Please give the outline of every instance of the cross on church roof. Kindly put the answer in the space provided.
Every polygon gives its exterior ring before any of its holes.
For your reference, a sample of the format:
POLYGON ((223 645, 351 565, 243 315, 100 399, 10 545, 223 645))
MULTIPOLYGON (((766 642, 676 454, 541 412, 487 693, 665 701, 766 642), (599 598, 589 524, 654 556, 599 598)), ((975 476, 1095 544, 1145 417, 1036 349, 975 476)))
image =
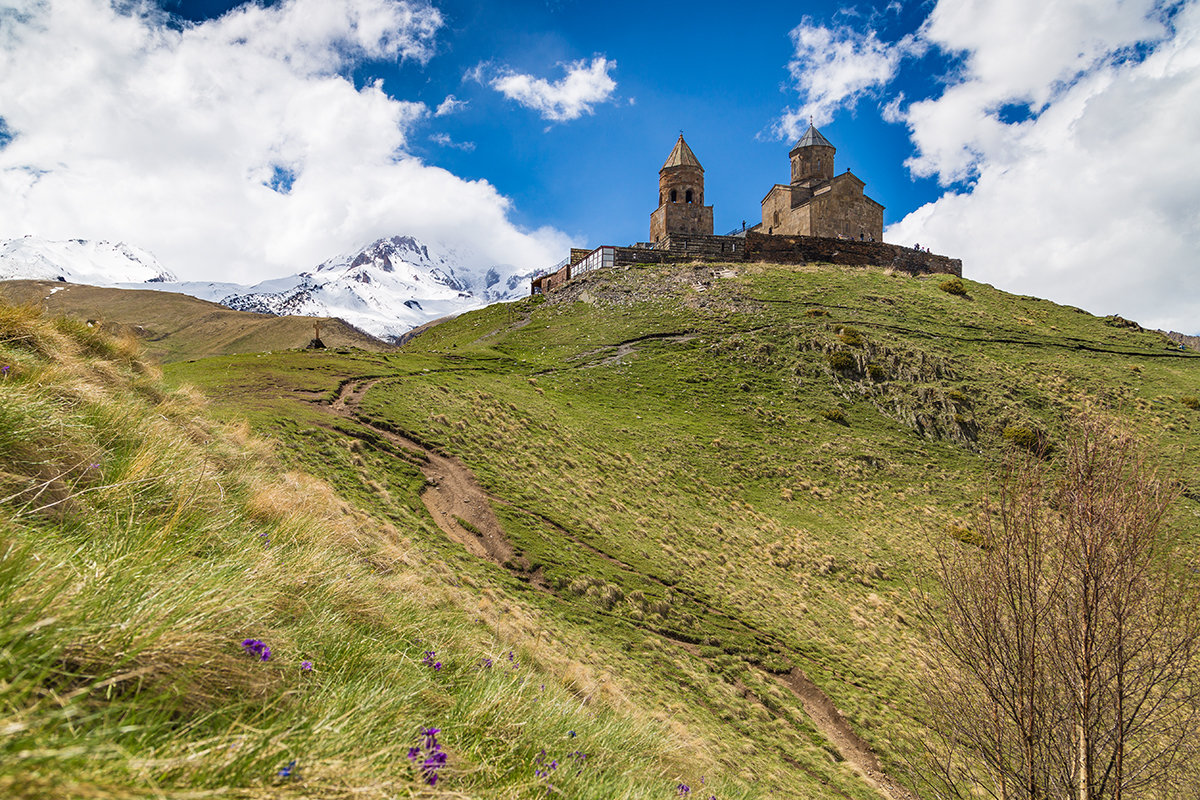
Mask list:
POLYGON ((703 169, 697 158, 684 140, 683 135, 681 130, 679 138, 663 166, 662 169, 666 169, 671 167, 690 166, 703 169))
POLYGON ((794 147, 819 146, 834 147, 811 123, 809 127, 794 147))

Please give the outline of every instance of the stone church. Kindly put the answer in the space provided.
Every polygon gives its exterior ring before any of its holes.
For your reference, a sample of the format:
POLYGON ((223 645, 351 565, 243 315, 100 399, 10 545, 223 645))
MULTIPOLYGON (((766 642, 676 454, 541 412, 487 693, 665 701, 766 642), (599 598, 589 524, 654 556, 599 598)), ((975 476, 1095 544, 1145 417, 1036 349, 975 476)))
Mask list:
POLYGON ((762 221, 756 231, 771 234, 850 238, 859 240, 882 241, 883 206, 863 193, 865 183, 848 170, 835 175, 834 159, 836 148, 812 124, 789 153, 791 163, 791 184, 776 184, 762 200, 762 221))
MULTIPOLYGON (((840 174, 835 173, 835 147, 812 124, 790 152, 791 180, 789 184, 776 184, 761 201, 762 222, 749 230, 771 235, 798 235, 882 242, 883 206, 863 193, 865 183, 848 170, 840 174)), ((704 169, 681 135, 660 171, 659 207, 651 214, 650 243, 655 244, 669 239, 672 234, 712 236, 713 232, 713 207, 704 205, 704 169)))

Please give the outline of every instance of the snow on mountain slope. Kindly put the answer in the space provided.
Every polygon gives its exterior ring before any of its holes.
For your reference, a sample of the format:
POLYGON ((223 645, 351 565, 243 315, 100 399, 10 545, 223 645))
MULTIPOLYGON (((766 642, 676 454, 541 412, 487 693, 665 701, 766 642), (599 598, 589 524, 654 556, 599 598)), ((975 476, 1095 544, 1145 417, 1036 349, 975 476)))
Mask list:
MULTIPOLYGON (((395 236, 378 240, 361 250, 325 261, 313 271, 265 282, 221 297, 217 301, 233 309, 278 315, 337 316, 379 338, 393 340, 415 327, 444 316, 456 314, 494 302, 524 296, 529 275, 511 275, 504 279, 495 267, 479 274, 455 265, 457 253, 445 247, 439 252, 409 236, 395 236)), ((198 289, 181 283, 179 291, 192 294, 198 289)))
POLYGON ((149 253, 124 244, 79 240, 56 242, 31 237, 0 241, 0 280, 23 279, 54 280, 131 289, 150 289, 185 294, 240 310, 278 316, 295 315, 337 317, 380 339, 396 340, 406 332, 435 319, 526 295, 530 274, 501 273, 498 267, 475 271, 460 266, 465 259, 450 247, 431 247, 410 236, 395 236, 379 240, 364 248, 329 260, 309 271, 264 281, 253 286, 222 282, 180 281, 160 266, 149 253))
POLYGON ((104 286, 112 286, 125 283, 160 283, 178 280, 175 276, 161 266, 151 253, 124 243, 76 239, 57 241, 28 236, 20 239, 0 240, 0 280, 26 279, 59 281, 104 286))

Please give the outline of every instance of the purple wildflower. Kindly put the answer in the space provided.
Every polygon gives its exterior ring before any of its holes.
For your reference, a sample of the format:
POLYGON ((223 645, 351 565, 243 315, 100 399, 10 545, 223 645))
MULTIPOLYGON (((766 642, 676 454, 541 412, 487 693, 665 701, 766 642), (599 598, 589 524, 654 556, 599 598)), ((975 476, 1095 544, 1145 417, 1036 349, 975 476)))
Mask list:
POLYGON ((289 763, 278 772, 279 777, 286 779, 292 777, 293 770, 296 768, 296 760, 292 759, 289 763))
POLYGON ((422 741, 420 747, 413 747, 408 750, 408 759, 417 765, 425 782, 431 786, 436 784, 439 776, 438 771, 447 763, 447 755, 442 749, 436 737, 440 729, 431 727, 421 730, 422 741))
POLYGON ((5 365, 2 367, 0 367, 0 372, 2 372, 4 378, 7 378, 10 370, 10 365, 5 365))
POLYGON ((301 662, 300 666, 301 670, 307 672, 312 671, 313 667, 313 661, 306 660, 301 662))
POLYGON ((684 796, 690 794, 691 788, 686 784, 680 783, 677 788, 677 796, 684 796))
POLYGON ((493 665, 492 659, 484 657, 481 661, 481 665, 486 669, 491 669, 493 665))
POLYGON ((246 639, 242 641, 241 645, 248 654, 258 656, 260 661, 267 662, 270 658, 271 652, 269 646, 260 640, 254 639, 246 639))

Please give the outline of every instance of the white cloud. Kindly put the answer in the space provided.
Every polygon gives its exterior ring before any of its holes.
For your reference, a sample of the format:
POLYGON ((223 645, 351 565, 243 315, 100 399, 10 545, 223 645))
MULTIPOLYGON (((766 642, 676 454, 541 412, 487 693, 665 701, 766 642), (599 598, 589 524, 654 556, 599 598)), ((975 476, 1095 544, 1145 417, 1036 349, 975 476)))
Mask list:
MULTIPOLYGON (((536 111, 546 120, 558 122, 574 120, 585 114, 592 114, 595 105, 609 100, 618 85, 608 74, 617 64, 599 55, 589 63, 581 59, 565 66, 566 76, 552 83, 544 79, 506 69, 486 81, 487 85, 523 106, 536 111)), ((484 64, 469 72, 468 76, 483 81, 487 70, 484 64)))
POLYGON ((0 14, 0 115, 13 139, 0 148, 0 235, 122 239, 153 251, 164 265, 188 279, 255 280, 305 268, 380 236, 402 233, 455 245, 472 265, 509 264, 530 268, 555 262, 568 242, 553 230, 520 231, 508 220, 509 202, 485 181, 465 181, 408 155, 407 140, 415 126, 430 115, 425 105, 388 97, 379 81, 357 90, 347 75, 361 60, 426 61, 433 54, 442 20, 435 8, 408 0, 285 0, 272 6, 244 5, 206 23, 180 26, 145 4, 112 6, 107 0, 11 0, 16 13, 0 14))
POLYGON ((465 109, 469 105, 468 101, 460 100, 452 94, 446 97, 437 107, 434 113, 434 117, 441 117, 456 113, 465 109))
POLYGON ((904 243, 918 242, 963 258, 966 275, 1017 292, 1036 294, 1103 314, 1118 313, 1146 324, 1190 332, 1200 332, 1200 289, 1193 273, 1200 246, 1200 150, 1194 146, 1200 125, 1200 3, 1183 5, 1168 26, 1151 0, 987 3, 982 0, 940 0, 924 31, 941 48, 964 54, 961 76, 939 96, 911 104, 904 114, 917 150, 909 165, 917 174, 937 176, 946 185, 970 176, 972 183, 920 208, 887 229, 888 239, 904 243), (998 110, 1008 103, 1030 107, 1029 118, 1017 123, 1004 123, 998 110))
POLYGON ((441 132, 430 135, 430 140, 441 146, 462 150, 468 152, 474 151, 476 147, 475 143, 470 141, 462 142, 455 141, 452 137, 447 134, 441 132))
POLYGON ((1077 80, 1120 59, 1126 48, 1160 39, 1166 34, 1155 0, 1064 0, 1050 4, 1039 0, 1007 0, 1003 4, 984 0, 940 0, 921 30, 922 39, 946 52, 962 54, 961 77, 940 96, 915 103, 908 110, 909 123, 918 152, 908 165, 917 175, 937 175, 945 184, 971 177, 979 160, 1005 146, 1010 128, 999 119, 998 110, 1010 104, 1026 107, 1035 115, 1070 89, 1077 80))
POLYGON ((895 75, 902 58, 920 47, 916 39, 907 37, 897 43, 883 42, 871 29, 864 33, 849 27, 829 28, 812 24, 807 19, 789 33, 794 45, 794 55, 788 66, 792 89, 798 92, 802 102, 799 108, 787 109, 774 126, 774 134, 780 138, 797 139, 806 128, 811 116, 813 124, 822 125, 830 122, 838 109, 852 106, 863 96, 890 82, 895 75))

